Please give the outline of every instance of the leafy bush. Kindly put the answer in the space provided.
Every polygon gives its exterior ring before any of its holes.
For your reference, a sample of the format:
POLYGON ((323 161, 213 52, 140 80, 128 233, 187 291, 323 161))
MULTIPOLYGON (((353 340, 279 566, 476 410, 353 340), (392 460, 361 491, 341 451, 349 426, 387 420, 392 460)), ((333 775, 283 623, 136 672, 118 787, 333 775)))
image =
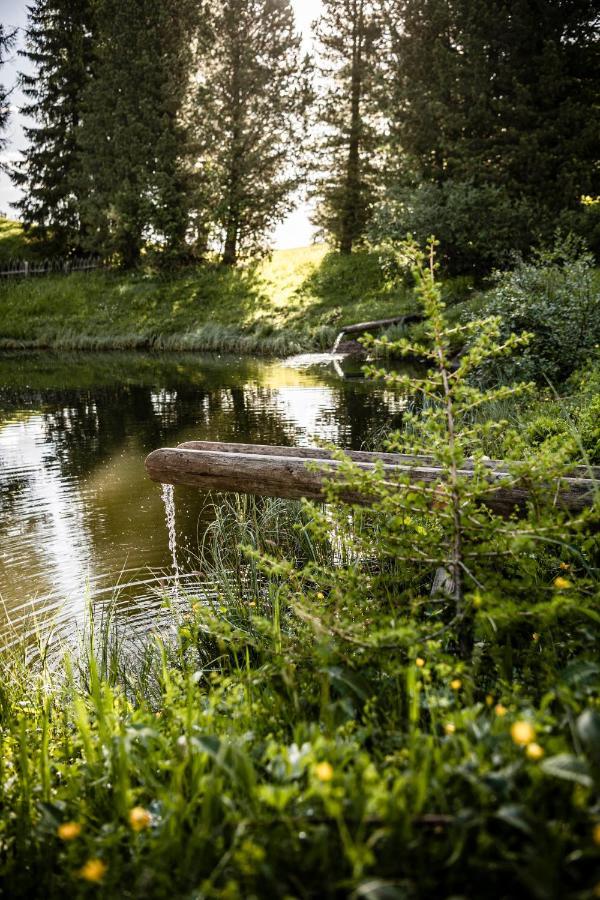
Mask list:
POLYGON ((465 182, 448 181, 441 185, 424 183, 413 189, 398 190, 384 201, 376 211, 370 233, 372 243, 401 242, 409 233, 422 245, 433 232, 438 236, 440 243, 440 256, 444 270, 447 274, 483 276, 490 272, 494 267, 506 264, 515 251, 527 251, 533 240, 532 233, 535 223, 535 212, 524 203, 515 203, 502 188, 465 182))
POLYGON ((485 314, 501 317, 501 338, 515 331, 531 333, 529 345, 511 357, 482 367, 482 374, 490 383, 500 379, 507 381, 522 379, 551 382, 558 386, 578 367, 585 363, 600 341, 600 278, 594 268, 593 257, 583 252, 576 241, 569 239, 558 243, 554 250, 537 254, 532 261, 519 261, 511 271, 496 274, 494 287, 488 294, 483 310, 485 314))
POLYGON ((578 417, 578 424, 582 445, 587 454, 590 463, 596 465, 600 465, 600 393, 590 401, 589 405, 582 409, 578 417))

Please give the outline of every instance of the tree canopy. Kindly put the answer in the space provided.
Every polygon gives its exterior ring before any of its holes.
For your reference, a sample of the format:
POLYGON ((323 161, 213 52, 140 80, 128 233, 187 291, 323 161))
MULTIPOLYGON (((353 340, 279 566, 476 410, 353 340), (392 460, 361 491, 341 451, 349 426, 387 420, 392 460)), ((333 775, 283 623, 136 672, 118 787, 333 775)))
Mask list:
MULTIPOLYGON (((441 260, 458 271, 482 275, 515 251, 548 241, 557 227, 582 234, 597 252, 600 247, 600 229, 590 200, 600 193, 597 135, 600 131, 600 18, 595 0, 514 0, 324 0, 322 14, 314 29, 314 59, 304 56, 290 0, 131 0, 35 0, 31 8, 25 52, 35 72, 23 76, 28 145, 12 176, 24 193, 17 206, 27 229, 67 252, 91 250, 127 266, 136 266, 146 253, 166 263, 215 255, 228 265, 263 252, 274 228, 292 208, 299 188, 308 186, 316 202, 315 223, 327 240, 346 255, 366 240, 439 234, 441 260)), ((0 32, 0 49, 8 49, 9 37, 0 32)), ((0 128, 6 124, 7 107, 3 103, 0 128)))

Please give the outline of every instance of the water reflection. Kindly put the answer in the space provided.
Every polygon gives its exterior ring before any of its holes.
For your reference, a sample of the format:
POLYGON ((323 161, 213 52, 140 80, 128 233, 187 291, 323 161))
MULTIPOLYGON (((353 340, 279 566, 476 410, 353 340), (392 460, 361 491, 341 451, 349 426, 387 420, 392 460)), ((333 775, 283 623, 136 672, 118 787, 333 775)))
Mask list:
MULTIPOLYGON (((120 580, 120 609, 131 627, 147 623, 162 593, 167 590, 171 563, 160 490, 145 478, 142 460, 151 449, 193 439, 300 445, 322 438, 349 449, 364 446, 373 430, 399 423, 403 406, 398 398, 354 378, 341 378, 332 365, 310 366, 213 356, 136 354, 28 355, 0 355, 0 594, 2 601, 0 628, 6 642, 10 622, 19 635, 50 627, 51 621, 62 638, 69 639, 83 619, 88 599, 105 600, 120 580)), ((204 496, 183 488, 176 491, 178 540, 183 571, 193 569, 193 555, 212 514, 204 496)))

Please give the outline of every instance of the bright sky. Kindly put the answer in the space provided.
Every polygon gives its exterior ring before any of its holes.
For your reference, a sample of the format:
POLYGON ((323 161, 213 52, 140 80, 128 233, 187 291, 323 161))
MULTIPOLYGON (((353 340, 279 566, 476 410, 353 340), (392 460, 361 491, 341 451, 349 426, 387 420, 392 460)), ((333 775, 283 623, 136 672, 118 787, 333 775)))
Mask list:
MULTIPOLYGON (((277 228, 274 237, 274 245, 279 248, 290 248, 304 246, 312 242, 313 230, 309 220, 310 210, 303 197, 299 197, 297 209, 277 228)), ((18 108, 23 100, 16 90, 12 98, 13 113, 8 134, 8 144, 4 152, 0 157, 0 162, 11 162, 18 158, 18 151, 25 143, 18 108)), ((303 34, 308 45, 310 41, 310 25, 320 14, 321 0, 292 0, 298 25, 303 34)), ((0 0, 0 19, 3 24, 24 29, 27 19, 26 6, 29 0, 0 0)), ((15 214, 10 209, 10 203, 18 198, 19 193, 11 182, 5 172, 0 171, 0 213, 15 214)), ((17 73, 24 63, 22 59, 16 57, 16 51, 1 73, 2 81, 6 86, 14 83, 17 73)), ((21 39, 23 34, 22 29, 18 34, 21 39)))

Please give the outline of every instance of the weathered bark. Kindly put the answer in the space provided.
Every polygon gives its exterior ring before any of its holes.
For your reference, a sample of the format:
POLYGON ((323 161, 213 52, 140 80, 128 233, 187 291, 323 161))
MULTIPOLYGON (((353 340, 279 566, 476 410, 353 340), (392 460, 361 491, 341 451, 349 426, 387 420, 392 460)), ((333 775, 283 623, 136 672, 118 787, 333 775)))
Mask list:
MULTIPOLYGON (((177 449, 185 449, 224 452, 236 454, 268 456, 279 456, 303 459, 330 460, 334 458, 333 451, 324 448, 304 447, 288 447, 273 445, 263 445, 232 442, 208 441, 190 441, 179 444, 177 449)), ((394 465, 435 467, 435 458, 424 455, 414 455, 384 452, 343 450, 345 457, 357 462, 372 463, 380 461, 394 465)), ((590 479, 600 482, 600 466, 578 465, 569 469, 569 477, 579 479, 590 479)), ((506 461, 485 459, 485 467, 501 473, 507 473, 507 465, 506 461)), ((470 458, 461 465, 461 471, 469 471, 473 469, 474 463, 470 458)))
MULTIPOLYGON (((150 477, 158 482, 190 486, 209 491, 227 491, 293 499, 305 498, 316 500, 324 500, 324 481, 343 481, 342 462, 323 456, 298 456, 290 456, 290 448, 276 448, 280 453, 233 452, 226 450, 187 449, 187 448, 160 448, 146 458, 146 469, 150 477)), ((569 477, 549 486, 555 505, 564 509, 581 510, 593 502, 596 483, 593 478, 575 478, 569 477)), ((399 476, 408 476, 410 483, 437 486, 445 475, 440 468, 425 464, 391 464, 377 456, 392 485, 399 476)), ((498 489, 489 493, 486 502, 493 510, 502 514, 509 514, 524 505, 529 495, 526 487, 517 486, 504 487, 499 485, 498 489)), ((372 499, 357 490, 341 488, 340 498, 348 502, 366 505, 372 499)), ((490 468, 489 476, 490 486, 506 477, 506 472, 496 468, 490 468)), ((354 461, 364 471, 374 471, 374 462, 354 461)), ((457 472, 458 476, 472 477, 472 469, 465 468, 457 472)), ((396 489, 403 490, 402 485, 398 484, 396 489)))

